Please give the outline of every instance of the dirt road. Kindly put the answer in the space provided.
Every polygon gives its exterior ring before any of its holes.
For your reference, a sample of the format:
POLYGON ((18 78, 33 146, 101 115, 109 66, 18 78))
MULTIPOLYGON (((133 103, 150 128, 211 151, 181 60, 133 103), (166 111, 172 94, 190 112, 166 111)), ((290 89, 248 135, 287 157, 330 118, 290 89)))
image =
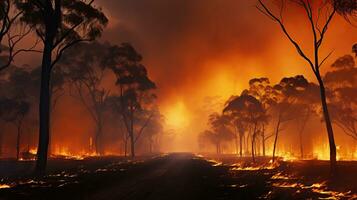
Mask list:
POLYGON ((210 161, 206 158, 196 156, 192 154, 182 154, 172 154, 130 161, 107 161, 100 165, 99 161, 79 162, 76 166, 57 173, 52 173, 44 177, 36 178, 25 178, 17 180, 15 184, 1 185, 8 188, 0 189, 0 199, 31 199, 42 200, 56 199, 67 200, 74 199, 105 200, 109 199, 122 200, 194 200, 256 199, 260 198, 267 199, 296 199, 337 197, 337 199, 351 199, 353 192, 342 193, 328 190, 326 185, 303 181, 299 178, 283 174, 283 167, 277 168, 255 169, 251 167, 246 168, 236 165, 225 165, 219 162, 210 161))

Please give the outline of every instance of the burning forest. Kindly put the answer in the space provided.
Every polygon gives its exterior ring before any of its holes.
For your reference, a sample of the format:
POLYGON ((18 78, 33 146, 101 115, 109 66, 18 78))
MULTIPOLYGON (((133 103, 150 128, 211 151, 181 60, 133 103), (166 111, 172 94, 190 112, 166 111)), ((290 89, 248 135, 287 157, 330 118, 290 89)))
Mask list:
POLYGON ((273 0, 236 1, 205 0, 197 1, 175 0, 140 0, 134 1, 116 0, 0 0, 0 199, 248 199, 357 199, 357 40, 357 2, 353 0, 273 0))

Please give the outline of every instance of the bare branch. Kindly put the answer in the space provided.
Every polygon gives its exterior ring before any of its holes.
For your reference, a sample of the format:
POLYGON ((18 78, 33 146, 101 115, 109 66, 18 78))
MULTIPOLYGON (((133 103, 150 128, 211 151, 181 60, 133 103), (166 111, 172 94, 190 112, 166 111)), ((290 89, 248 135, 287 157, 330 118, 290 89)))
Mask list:
POLYGON ((263 0, 258 0, 259 3, 263 9, 260 9, 267 15, 269 15, 272 20, 279 24, 282 30, 285 35, 294 46, 301 57, 303 57, 309 64, 312 70, 316 73, 316 71, 312 62, 306 55, 298 43, 295 41, 287 30, 285 26, 279 18, 274 15, 262 1, 263 0))

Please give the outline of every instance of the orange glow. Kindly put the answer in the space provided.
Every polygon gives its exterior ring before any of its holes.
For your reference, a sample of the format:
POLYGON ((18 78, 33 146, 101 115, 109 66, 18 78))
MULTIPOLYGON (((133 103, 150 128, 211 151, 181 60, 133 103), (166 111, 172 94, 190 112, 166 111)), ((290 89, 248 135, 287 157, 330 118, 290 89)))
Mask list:
POLYGON ((170 107, 168 110, 165 115, 166 119, 166 122, 168 126, 169 127, 177 130, 186 127, 189 123, 190 114, 187 109, 185 105, 182 101, 180 101, 170 107))

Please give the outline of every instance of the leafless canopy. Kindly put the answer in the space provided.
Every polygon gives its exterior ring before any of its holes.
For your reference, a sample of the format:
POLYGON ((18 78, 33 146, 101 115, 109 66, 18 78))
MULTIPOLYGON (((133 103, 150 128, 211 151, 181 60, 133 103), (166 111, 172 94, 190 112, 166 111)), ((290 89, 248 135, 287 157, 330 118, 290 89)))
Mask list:
POLYGON ((320 61, 319 55, 319 51, 323 43, 326 33, 331 22, 336 13, 340 11, 332 4, 328 1, 324 1, 314 10, 312 1, 308 0, 288 0, 290 1, 282 0, 278 0, 279 9, 278 13, 274 13, 272 9, 268 7, 267 3, 265 3, 261 0, 258 0, 258 4, 257 6, 258 10, 270 18, 270 19, 279 24, 284 34, 294 46, 301 57, 309 63, 309 65, 315 74, 319 74, 319 69, 327 59, 332 53, 331 52, 327 55, 320 61), (308 56, 301 46, 287 29, 285 25, 283 16, 285 8, 288 3, 297 5, 303 9, 309 22, 313 36, 314 50, 314 56, 308 56))
POLYGON ((19 24, 18 21, 21 16, 24 12, 16 10, 10 0, 5 0, 0 2, 0 62, 0 71, 10 66, 14 59, 17 55, 23 52, 39 52, 36 47, 40 41, 35 41, 31 46, 22 48, 17 48, 21 42, 31 34, 32 28, 29 26, 19 24))

